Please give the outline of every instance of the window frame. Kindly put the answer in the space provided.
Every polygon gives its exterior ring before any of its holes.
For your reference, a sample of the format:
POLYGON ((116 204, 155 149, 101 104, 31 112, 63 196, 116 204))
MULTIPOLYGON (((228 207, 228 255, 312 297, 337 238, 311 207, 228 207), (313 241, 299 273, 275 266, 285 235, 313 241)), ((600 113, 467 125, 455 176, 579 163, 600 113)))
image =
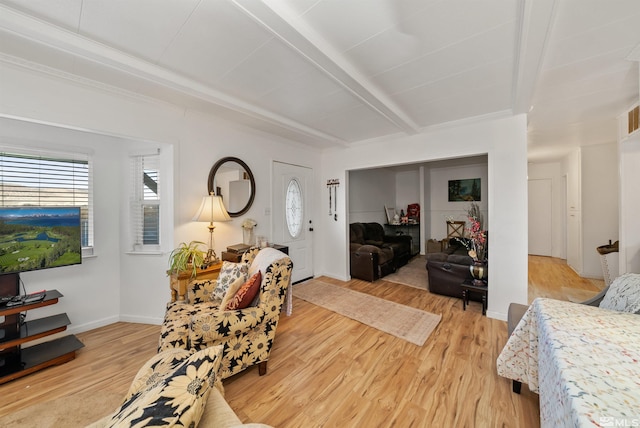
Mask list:
MULTIPOLYGON (((92 155, 82 151, 73 151, 50 149, 44 149, 20 147, 2 144, 0 147, 0 206, 19 206, 22 204, 9 204, 5 205, 4 188, 4 171, 3 158, 8 157, 30 159, 39 162, 45 161, 62 162, 68 162, 80 164, 86 164, 86 205, 78 203, 74 204, 54 203, 43 205, 41 192, 46 186, 38 187, 37 195, 33 199, 33 206, 79 206, 81 209, 86 207, 86 214, 87 227, 86 232, 83 231, 81 235, 83 240, 82 253, 83 258, 92 256, 94 254, 95 238, 93 196, 94 189, 93 182, 94 168, 92 155)), ((45 168, 38 168, 39 171, 47 169, 45 168)), ((34 173, 31 168, 30 174, 34 173)), ((73 179, 68 182, 73 182, 73 179)), ((28 205, 28 203, 22 205, 28 205)))
MULTIPOLYGON (((161 183, 163 174, 162 161, 159 148, 154 150, 128 154, 128 158, 130 173, 129 190, 129 204, 130 248, 129 252, 133 254, 157 254, 162 251, 163 237, 162 227, 163 221, 163 213, 162 188, 161 183), (149 206, 156 206, 158 215, 156 226, 157 228, 157 243, 149 244, 144 244, 144 209, 149 206), (154 199, 146 199, 145 181, 144 164, 146 159, 150 160, 152 157, 155 164, 155 169, 157 176, 155 183, 157 197, 154 199)), ((150 186, 146 186, 148 190, 150 186)))

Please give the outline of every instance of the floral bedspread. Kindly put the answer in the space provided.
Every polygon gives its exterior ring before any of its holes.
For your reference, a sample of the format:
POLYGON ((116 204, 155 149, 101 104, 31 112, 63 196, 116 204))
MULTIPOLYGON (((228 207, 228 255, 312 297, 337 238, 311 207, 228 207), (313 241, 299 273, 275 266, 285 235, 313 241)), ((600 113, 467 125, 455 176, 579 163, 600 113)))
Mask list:
POLYGON ((579 427, 640 426, 640 315, 607 310, 574 303, 542 298, 538 298, 533 302, 512 334, 497 360, 497 371, 500 376, 526 383, 532 391, 540 394, 541 427, 579 427))

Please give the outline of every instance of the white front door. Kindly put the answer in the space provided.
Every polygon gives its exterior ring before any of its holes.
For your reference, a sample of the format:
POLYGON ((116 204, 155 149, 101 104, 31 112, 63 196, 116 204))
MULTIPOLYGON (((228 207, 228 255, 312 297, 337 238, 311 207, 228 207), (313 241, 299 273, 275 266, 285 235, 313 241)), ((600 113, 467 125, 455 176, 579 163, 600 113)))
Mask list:
POLYGON ((292 283, 313 277, 313 226, 311 217, 313 197, 312 193, 313 181, 313 170, 309 168, 273 161, 273 202, 272 206, 273 242, 279 244, 287 246, 289 250, 289 255, 293 263, 292 283))

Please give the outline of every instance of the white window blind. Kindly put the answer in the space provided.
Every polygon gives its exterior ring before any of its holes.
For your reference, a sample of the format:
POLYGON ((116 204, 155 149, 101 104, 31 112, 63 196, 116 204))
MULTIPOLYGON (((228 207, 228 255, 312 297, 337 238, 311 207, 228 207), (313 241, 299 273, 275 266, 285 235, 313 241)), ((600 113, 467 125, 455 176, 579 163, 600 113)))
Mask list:
POLYGON ((139 155, 131 157, 131 180, 132 186, 130 202, 131 210, 130 214, 131 219, 133 247, 134 251, 158 249, 160 244, 160 200, 159 181, 160 177, 159 168, 159 155, 139 155))
POLYGON ((5 206, 76 206, 81 208, 81 238, 83 247, 93 247, 93 228, 91 162, 87 154, 26 153, 8 152, 0 151, 0 205, 5 206))

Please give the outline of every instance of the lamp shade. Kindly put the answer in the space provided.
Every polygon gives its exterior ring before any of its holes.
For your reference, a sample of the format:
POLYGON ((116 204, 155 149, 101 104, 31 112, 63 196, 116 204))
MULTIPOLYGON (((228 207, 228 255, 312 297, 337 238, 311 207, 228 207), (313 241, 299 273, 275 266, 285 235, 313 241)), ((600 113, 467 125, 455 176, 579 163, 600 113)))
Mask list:
POLYGON ((207 222, 217 222, 230 221, 231 219, 222 201, 222 197, 212 194, 207 196, 203 197, 201 205, 192 220, 194 221, 207 222))

